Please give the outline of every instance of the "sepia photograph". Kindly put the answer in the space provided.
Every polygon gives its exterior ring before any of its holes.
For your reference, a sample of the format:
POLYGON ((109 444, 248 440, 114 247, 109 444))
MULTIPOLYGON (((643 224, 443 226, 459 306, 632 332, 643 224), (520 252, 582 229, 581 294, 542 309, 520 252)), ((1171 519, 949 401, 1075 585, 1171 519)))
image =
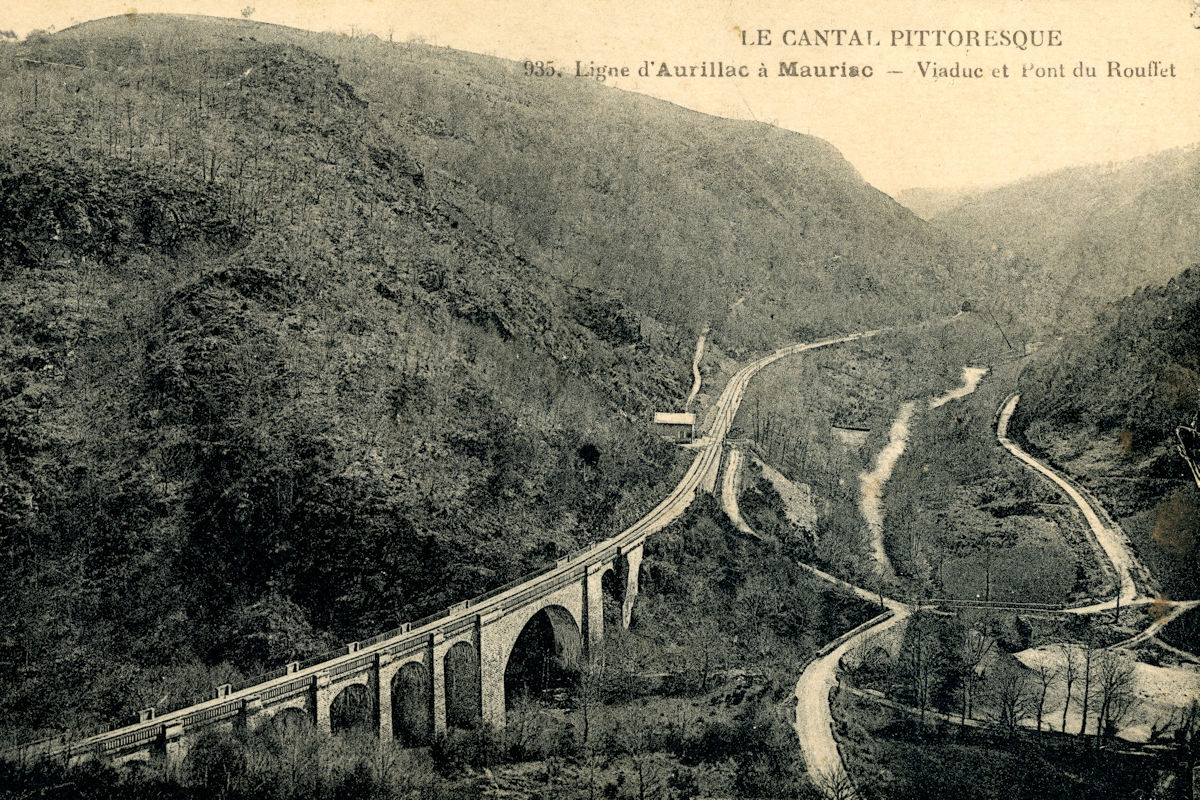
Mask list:
POLYGON ((1200 5, 1194 0, 645 0, 154 0, 0 1, 0 798, 260 800, 1192 800, 1200 795, 1200 5))

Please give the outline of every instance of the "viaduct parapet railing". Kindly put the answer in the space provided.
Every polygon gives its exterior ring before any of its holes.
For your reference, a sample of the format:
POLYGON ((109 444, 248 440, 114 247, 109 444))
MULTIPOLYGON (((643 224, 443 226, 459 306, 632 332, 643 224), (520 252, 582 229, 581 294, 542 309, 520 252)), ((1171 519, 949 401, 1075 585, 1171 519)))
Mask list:
POLYGON ((568 662, 593 652, 604 638, 603 581, 609 571, 624 576, 621 614, 623 627, 629 626, 637 591, 645 539, 670 524, 691 504, 698 490, 714 491, 725 436, 730 428, 749 380, 762 368, 782 358, 803 351, 875 336, 879 331, 868 332, 783 347, 742 367, 729 381, 718 400, 705 447, 699 450, 679 483, 654 509, 620 534, 577 551, 536 572, 430 616, 346 645, 344 650, 285 665, 265 675, 217 687, 213 699, 159 715, 152 709, 143 710, 137 723, 72 741, 62 737, 45 739, 5 752, 7 758, 55 757, 72 764, 97 757, 116 763, 162 756, 177 762, 186 755, 189 740, 205 730, 240 727, 255 729, 279 715, 292 714, 308 720, 324 731, 331 729, 331 709, 336 698, 351 690, 364 699, 381 738, 423 745, 451 727, 466 727, 479 721, 501 728, 505 721, 505 668, 518 636, 535 614, 546 611, 561 655, 568 662))

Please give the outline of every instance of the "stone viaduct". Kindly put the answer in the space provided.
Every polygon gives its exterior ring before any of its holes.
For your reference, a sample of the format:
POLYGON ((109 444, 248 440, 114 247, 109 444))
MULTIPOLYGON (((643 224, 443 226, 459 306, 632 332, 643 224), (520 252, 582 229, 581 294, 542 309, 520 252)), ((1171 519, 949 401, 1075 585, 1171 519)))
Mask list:
POLYGON ((78 741, 46 740, 21 749, 22 757, 53 756, 75 763, 97 757, 117 763, 163 756, 175 762, 186 756, 189 741, 201 732, 215 728, 255 728, 279 718, 304 718, 323 730, 331 730, 331 710, 342 697, 370 710, 370 723, 383 740, 397 739, 414 746, 428 744, 450 727, 468 728, 482 722, 498 727, 504 726, 506 709, 506 668, 519 636, 538 614, 553 633, 554 656, 565 665, 574 665, 597 649, 604 635, 604 594, 620 603, 622 625, 630 626, 643 552, 644 535, 629 544, 614 543, 562 559, 539 576, 456 605, 435 616, 347 646, 340 655, 318 657, 318 663, 293 662, 251 686, 238 689, 228 684, 217 687, 214 699, 156 717, 154 709, 143 710, 137 723, 78 741))
POLYGON ((749 363, 731 378, 710 413, 707 437, 691 445, 697 453, 680 482, 651 512, 621 534, 585 547, 539 572, 428 617, 359 642, 350 642, 342 651, 291 664, 239 686, 221 685, 210 700, 160 714, 145 708, 137 723, 71 742, 59 736, 7 751, 10 758, 56 757, 73 764, 97 757, 115 763, 159 757, 178 763, 199 734, 212 729, 259 726, 291 717, 308 720, 319 729, 332 730, 333 710, 339 702, 353 700, 353 708, 368 709, 369 722, 383 740, 396 738, 410 745, 425 745, 450 728, 469 728, 480 722, 502 728, 506 713, 506 673, 518 639, 534 624, 551 633, 554 660, 569 667, 594 652, 604 637, 605 595, 620 605, 620 623, 628 629, 637 593, 645 539, 672 522, 690 505, 698 491, 714 492, 725 439, 749 379, 762 367, 793 353, 875 335, 874 331, 807 344, 790 345, 749 363))
POLYGON ((342 651, 287 665, 242 687, 221 685, 210 700, 163 714, 145 708, 136 724, 73 741, 53 737, 8 752, 18 758, 57 757, 74 764, 97 757, 116 764, 159 757, 178 763, 196 736, 210 729, 255 728, 276 720, 303 719, 326 731, 331 730, 332 710, 341 699, 354 699, 356 707, 369 709, 369 722, 384 740, 395 738, 413 746, 426 745, 449 728, 469 728, 481 722, 503 728, 506 712, 506 670, 519 636, 538 618, 552 633, 555 659, 568 667, 595 652, 604 636, 606 594, 611 608, 619 604, 621 625, 629 627, 637 594, 645 538, 669 524, 693 501, 696 492, 714 484, 722 453, 719 438, 699 450, 689 469, 670 495, 638 523, 612 539, 588 546, 533 575, 420 620, 346 646, 342 651))

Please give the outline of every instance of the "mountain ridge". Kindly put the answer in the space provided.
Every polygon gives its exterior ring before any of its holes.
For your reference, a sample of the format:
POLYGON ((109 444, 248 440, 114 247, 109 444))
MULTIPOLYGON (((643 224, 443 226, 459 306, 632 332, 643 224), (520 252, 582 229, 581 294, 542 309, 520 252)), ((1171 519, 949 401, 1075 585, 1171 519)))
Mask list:
POLYGON ((1067 324, 1086 320, 1087 309, 1099 301, 1114 301, 1143 286, 1162 284, 1192 265, 1200 242, 1200 212, 1195 201, 1200 194, 1200 143, 1117 162, 1106 162, 1065 168, 988 190, 966 193, 930 217, 932 224, 950 235, 977 240, 1030 259, 1044 270, 1041 281, 1063 295, 1057 311, 1067 324))

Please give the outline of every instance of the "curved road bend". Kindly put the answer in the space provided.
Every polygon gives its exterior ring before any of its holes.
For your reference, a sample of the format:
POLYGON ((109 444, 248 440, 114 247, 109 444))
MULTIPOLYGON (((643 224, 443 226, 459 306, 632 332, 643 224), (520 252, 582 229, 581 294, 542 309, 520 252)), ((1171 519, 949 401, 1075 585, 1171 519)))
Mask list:
POLYGON ((905 620, 911 610, 907 605, 893 599, 879 596, 801 562, 801 567, 818 577, 873 604, 882 602, 886 610, 878 616, 836 639, 805 667, 796 685, 796 717, 794 725, 810 779, 819 789, 823 789, 831 777, 842 775, 848 776, 833 731, 833 720, 829 699, 831 691, 837 683, 837 673, 842 660, 850 651, 905 620))
MULTIPOLYGON (((731 426, 748 383, 759 370, 782 358, 805 351, 877 336, 883 330, 872 330, 812 342, 785 346, 746 365, 731 378, 715 404, 711 427, 703 442, 697 442, 699 451, 680 481, 662 501, 632 526, 610 538, 594 543, 558 562, 553 568, 495 592, 457 604, 446 613, 422 622, 417 628, 395 630, 371 639, 369 645, 352 653, 335 657, 293 673, 244 688, 223 697, 167 712, 151 720, 104 732, 73 743, 75 747, 85 748, 114 737, 181 719, 194 711, 255 694, 270 686, 317 674, 338 663, 356 659, 390 646, 401 638, 427 635, 437 628, 490 608, 502 607, 509 599, 526 592, 537 583, 555 580, 615 545, 626 546, 640 542, 678 518, 691 503, 697 490, 709 480, 715 480, 725 436, 731 426)), ((67 741, 57 737, 18 747, 15 751, 56 755, 68 747, 67 741)))
MULTIPOLYGON (((845 633, 822 648, 815 659, 806 665, 797 682, 795 689, 796 702, 794 726, 810 780, 821 790, 833 776, 848 776, 833 731, 833 719, 829 700, 830 692, 837 683, 837 674, 841 661, 846 654, 866 640, 880 634, 904 620, 911 611, 907 605, 856 586, 803 562, 798 562, 799 566, 815 576, 872 604, 882 603, 886 610, 867 622, 845 633)), ((741 450, 733 449, 730 454, 723 482, 722 501, 723 509, 738 529, 759 538, 759 534, 748 526, 741 514, 735 489, 737 472, 741 466, 741 450)))
POLYGON ((854 648, 903 621, 909 614, 909 607, 885 597, 884 603, 892 613, 878 616, 864 628, 855 632, 831 650, 808 664, 797 682, 795 692, 797 700, 795 728, 810 780, 821 790, 831 776, 847 775, 833 731, 833 721, 830 703, 830 692, 837 683, 837 673, 842 658, 854 648))
MULTIPOLYGON (((829 695, 837 680, 837 672, 842 658, 855 647, 903 621, 911 613, 908 606, 895 600, 881 598, 888 611, 838 639, 832 647, 806 666, 796 686, 797 705, 795 727, 811 780, 820 788, 831 775, 847 775, 833 732, 829 695)), ((1101 522, 1100 516, 1083 494, 1052 470, 1025 452, 1007 437, 1007 427, 1020 396, 1012 395, 1002 407, 997 427, 997 437, 1000 443, 1015 456, 1063 489, 1079 507, 1106 555, 1122 577, 1121 605, 1154 602, 1141 596, 1133 579, 1134 572, 1145 574, 1142 567, 1122 537, 1101 522)), ((1200 605, 1200 601, 1174 603, 1172 611, 1145 631, 1119 645, 1135 644, 1153 637, 1172 619, 1189 608, 1200 605)), ((878 596, 802 563, 808 571, 871 602, 880 602, 878 596)), ((1114 600, 1069 610, 1080 614, 1113 609, 1114 600)))
MULTIPOLYGON (((1083 493, 1063 476, 1026 452, 1007 436, 1007 428, 1020 398, 1020 394, 1013 394, 1005 402, 1001 409, 997 425, 997 438, 1000 444, 1017 458, 1055 484, 1072 499, 1081 511, 1091 531, 1117 575, 1121 586, 1119 598, 1122 606, 1151 599, 1141 595, 1135 577, 1147 574, 1122 535, 1103 523, 1100 515, 1083 493)), ((1116 604, 1116 599, 1072 609, 1073 613, 1083 614, 1113 609, 1116 604)))

